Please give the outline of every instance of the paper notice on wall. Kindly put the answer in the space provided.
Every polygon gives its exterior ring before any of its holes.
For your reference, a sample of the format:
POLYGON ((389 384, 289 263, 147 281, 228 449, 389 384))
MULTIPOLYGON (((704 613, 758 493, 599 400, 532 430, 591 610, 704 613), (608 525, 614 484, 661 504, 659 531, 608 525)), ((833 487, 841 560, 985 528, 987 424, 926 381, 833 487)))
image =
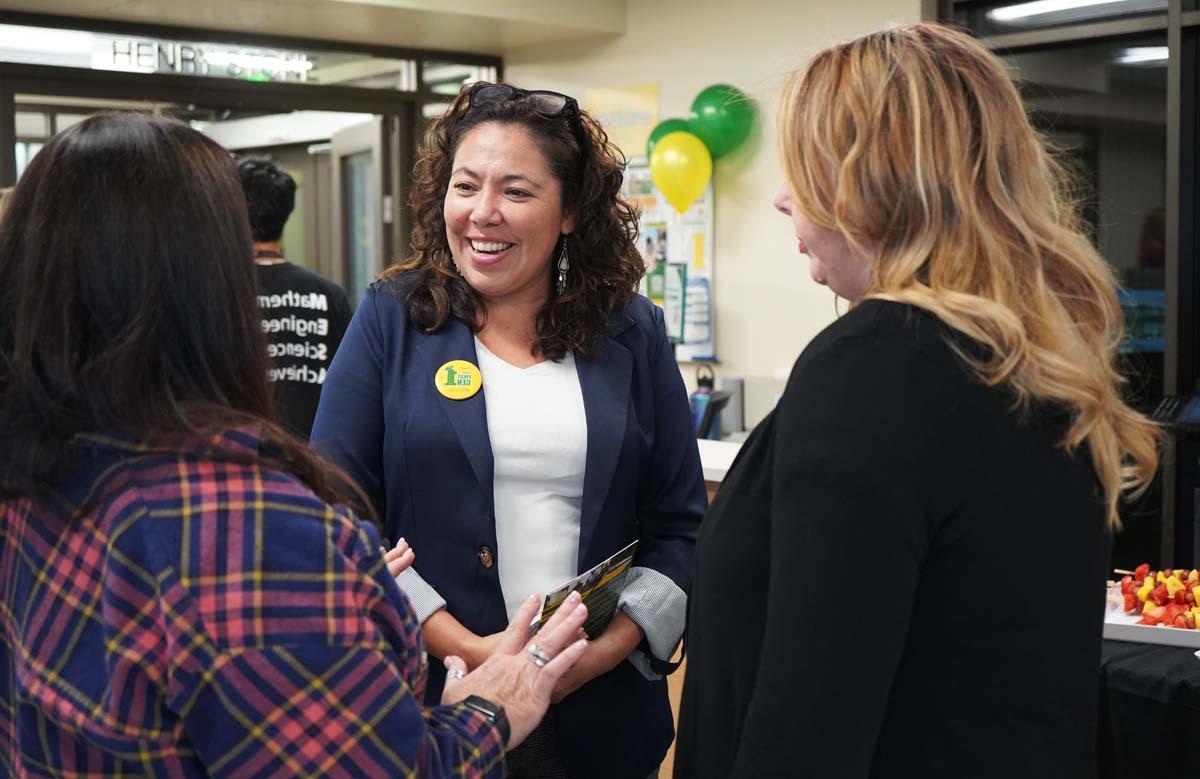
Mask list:
POLYGON ((685 306, 686 300, 686 288, 687 270, 685 265, 674 263, 669 263, 663 266, 665 275, 663 311, 667 336, 672 342, 677 344, 682 342, 684 337, 686 312, 685 306))
POLYGON ((712 313, 711 290, 708 278, 698 275, 688 277, 685 287, 682 344, 689 347, 699 344, 712 343, 712 313))
POLYGON ((639 240, 642 256, 646 266, 646 274, 644 278, 643 292, 653 302, 661 307, 665 301, 665 267, 667 260, 667 224, 662 222, 643 223, 639 240))
POLYGON ((641 215, 638 245, 647 269, 641 292, 663 308, 669 337, 676 346, 676 359, 680 361, 709 361, 716 360, 714 314, 713 190, 711 184, 702 197, 683 214, 676 212, 654 186, 650 171, 644 159, 630 161, 626 171, 624 195, 639 207, 641 215))

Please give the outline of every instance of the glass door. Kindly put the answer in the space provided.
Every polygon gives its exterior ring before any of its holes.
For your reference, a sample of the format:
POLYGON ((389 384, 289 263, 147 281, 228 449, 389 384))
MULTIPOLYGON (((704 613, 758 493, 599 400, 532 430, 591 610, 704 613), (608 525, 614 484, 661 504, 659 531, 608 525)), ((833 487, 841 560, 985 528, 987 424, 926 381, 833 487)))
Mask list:
POLYGON ((375 117, 370 120, 341 130, 333 134, 331 141, 332 171, 334 200, 333 225, 335 266, 344 274, 342 280, 353 302, 357 303, 366 287, 385 267, 395 248, 396 205, 389 175, 389 123, 384 117, 375 117))

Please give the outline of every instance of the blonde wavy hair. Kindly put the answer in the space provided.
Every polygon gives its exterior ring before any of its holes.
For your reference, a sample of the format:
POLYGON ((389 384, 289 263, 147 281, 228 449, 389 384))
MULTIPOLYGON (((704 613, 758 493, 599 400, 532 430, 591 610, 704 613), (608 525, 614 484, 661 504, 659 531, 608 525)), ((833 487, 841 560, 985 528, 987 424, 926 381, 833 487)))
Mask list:
POLYGON ((927 310, 955 330, 987 347, 987 357, 957 352, 988 386, 1008 386, 1020 411, 1037 400, 1069 409, 1071 424, 1060 444, 1069 452, 1086 443, 1102 490, 1109 526, 1119 527, 1118 504, 1123 493, 1138 495, 1150 484, 1158 463, 1160 428, 1125 404, 1115 358, 1123 336, 1123 319, 1111 270, 1080 230, 1068 177, 1030 124, 1019 93, 1000 60, 967 34, 940 25, 915 23, 872 33, 822 51, 788 81, 781 95, 778 117, 779 148, 793 203, 816 224, 842 234, 855 250, 871 259, 872 279, 865 298, 902 302, 927 310))

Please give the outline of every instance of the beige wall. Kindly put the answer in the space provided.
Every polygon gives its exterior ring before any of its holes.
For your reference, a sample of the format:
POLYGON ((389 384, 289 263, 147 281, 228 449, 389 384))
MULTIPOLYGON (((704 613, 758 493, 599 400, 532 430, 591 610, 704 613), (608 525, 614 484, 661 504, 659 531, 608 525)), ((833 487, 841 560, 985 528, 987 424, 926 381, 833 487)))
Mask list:
MULTIPOLYGON (((743 147, 715 165, 714 182, 716 197, 715 293, 718 376, 745 376, 747 424, 753 425, 770 410, 799 351, 834 318, 833 294, 809 280, 806 259, 798 254, 791 222, 772 210, 771 201, 781 179, 774 148, 774 101, 785 76, 813 53, 832 42, 893 22, 916 21, 922 13, 920 0, 628 0, 625 35, 603 41, 522 48, 505 52, 506 79, 523 87, 555 89, 583 97, 587 89, 657 82, 660 86, 660 118, 686 117, 692 98, 704 87, 717 82, 732 83, 758 100, 762 116, 753 136, 743 147)), ((691 388, 694 366, 683 365, 683 373, 691 388)))
POLYGON ((562 41, 623 33, 627 0, 203 0, 0 0, 3 10, 88 17, 122 21, 313 38, 383 45, 502 54, 506 48, 549 41, 562 41))

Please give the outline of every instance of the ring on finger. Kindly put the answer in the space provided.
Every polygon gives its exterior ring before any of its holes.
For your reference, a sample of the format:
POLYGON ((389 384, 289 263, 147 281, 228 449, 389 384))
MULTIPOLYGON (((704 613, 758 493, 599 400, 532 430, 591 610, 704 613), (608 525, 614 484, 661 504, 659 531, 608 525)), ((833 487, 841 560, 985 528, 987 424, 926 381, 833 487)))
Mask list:
POLYGON ((531 661, 536 666, 540 668, 544 666, 551 661, 551 656, 536 642, 530 645, 528 649, 531 661))
POLYGON ((463 670, 459 669, 450 669, 446 675, 447 680, 455 680, 464 678, 466 674, 463 670))

